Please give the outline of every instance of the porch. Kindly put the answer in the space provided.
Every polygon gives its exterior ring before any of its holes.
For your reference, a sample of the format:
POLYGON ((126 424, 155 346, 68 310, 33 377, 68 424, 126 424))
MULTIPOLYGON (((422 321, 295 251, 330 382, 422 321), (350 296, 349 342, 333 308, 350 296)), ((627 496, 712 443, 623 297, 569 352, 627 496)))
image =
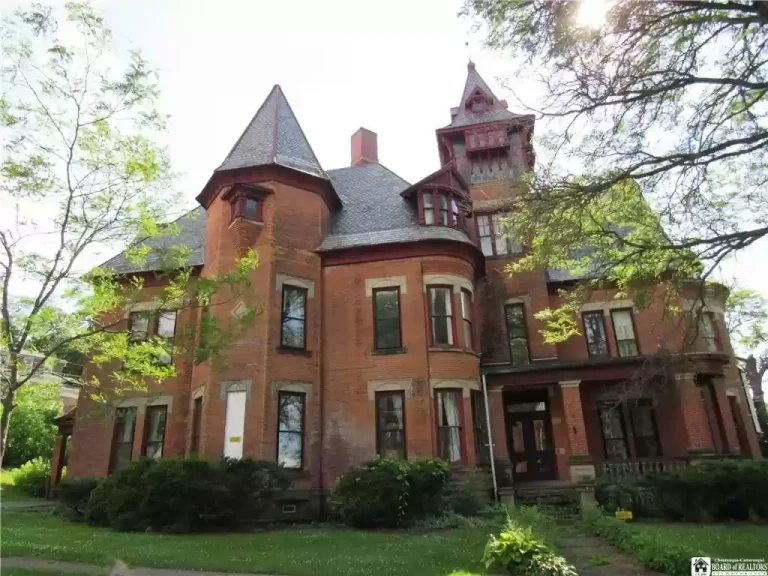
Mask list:
POLYGON ((709 455, 751 455, 749 446, 741 440, 746 434, 737 428, 741 418, 722 377, 688 373, 665 378, 657 377, 643 381, 632 377, 629 369, 625 378, 614 369, 606 371, 584 371, 584 379, 552 381, 553 373, 539 372, 529 375, 487 375, 494 457, 498 486, 520 489, 538 485, 542 487, 573 486, 585 479, 600 476, 624 477, 683 469, 693 461, 709 455))

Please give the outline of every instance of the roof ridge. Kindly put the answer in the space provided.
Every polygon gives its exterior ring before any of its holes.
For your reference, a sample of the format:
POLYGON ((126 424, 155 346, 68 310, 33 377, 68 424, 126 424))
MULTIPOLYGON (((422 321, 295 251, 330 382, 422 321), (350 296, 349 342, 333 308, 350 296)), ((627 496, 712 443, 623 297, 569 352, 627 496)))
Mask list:
MULTIPOLYGON (((322 166, 312 146, 294 112, 290 103, 279 85, 276 85, 292 117, 294 118, 304 140, 308 146, 313 158, 323 174, 327 176, 326 172, 322 166)), ((278 134, 279 126, 279 122, 276 122, 275 130, 278 134)), ((278 112, 279 110, 279 101, 278 103, 278 112)))
POLYGON ((375 165, 380 167, 387 171, 391 174, 405 183, 406 187, 412 184, 388 167, 380 162, 376 162, 368 162, 368 163, 355 166, 348 166, 337 168, 329 169, 327 173, 335 172, 339 172, 345 170, 365 168, 371 166, 375 165))

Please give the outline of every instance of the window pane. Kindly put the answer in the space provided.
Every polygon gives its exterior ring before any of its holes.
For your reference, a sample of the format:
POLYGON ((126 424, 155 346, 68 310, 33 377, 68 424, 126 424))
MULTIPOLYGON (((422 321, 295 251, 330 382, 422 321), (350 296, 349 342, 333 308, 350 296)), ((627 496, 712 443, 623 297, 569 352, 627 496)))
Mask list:
POLYGON ((377 422, 378 453, 382 456, 405 459, 405 433, 403 395, 401 392, 382 392, 376 394, 377 422))
POLYGON ((633 340, 618 341, 618 352, 621 357, 632 356, 638 355, 637 343, 633 340))
POLYGON ((584 314, 585 335, 587 342, 590 356, 608 356, 608 350, 603 321, 603 315, 601 311, 584 314))
POLYGON ((618 340, 627 340, 634 339, 635 337, 632 321, 631 311, 627 310, 619 310, 612 313, 614 328, 616 332, 616 336, 618 340))
POLYGON ((517 338, 510 340, 511 361, 513 366, 523 366, 529 364, 529 353, 526 339, 517 338))
POLYGON ((489 237, 482 237, 480 240, 481 250, 484 255, 489 256, 493 256, 493 245, 492 238, 488 236, 489 237))
POLYGON ((459 404, 461 397, 457 391, 441 391, 437 393, 440 454, 442 458, 451 462, 459 461, 461 458, 460 435, 460 423, 459 404))
POLYGON ((116 442, 132 442, 135 427, 136 413, 136 408, 119 408, 116 415, 117 423, 117 427, 116 442))
POLYGON ((290 287, 285 287, 283 291, 283 316, 293 318, 304 318, 305 314, 305 297, 306 293, 303 289, 299 289, 290 287))
POLYGON ((245 201, 244 217, 253 220, 257 219, 258 205, 258 200, 250 198, 246 198, 245 201))
POLYGON ((386 319, 399 318, 399 293, 397 289, 390 290, 378 290, 374 292, 377 319, 386 319))
POLYGON ((287 347, 300 348, 304 348, 304 321, 299 319, 286 319, 282 325, 282 345, 287 347))
POLYGON ((426 225, 433 225, 434 223, 434 213, 433 209, 425 209, 424 212, 424 220, 426 225))
POLYGON ((430 192, 424 192, 423 194, 423 198, 424 206, 425 208, 430 207, 430 209, 433 205, 432 198, 432 193, 430 192))
POLYGON ((453 335, 449 316, 432 317, 432 328, 435 344, 448 345, 453 344, 453 335))
POLYGON ((465 290, 461 290, 462 314, 462 318, 466 319, 471 320, 471 293, 465 290))
POLYGON ((377 320, 376 331, 376 348, 381 349, 401 348, 400 331, 400 321, 398 317, 394 319, 385 319, 377 320))
POLYGON ((704 340, 707 351, 714 352, 718 350, 718 347, 715 335, 715 331, 712 319, 710 315, 706 313, 701 313, 699 320, 700 324, 700 330, 701 336, 704 340))
POLYGON ((521 305, 506 306, 507 326, 510 338, 514 338, 525 337, 524 309, 521 305))
POLYGON ((278 465, 288 468, 298 469, 302 467, 302 434, 291 432, 280 432, 278 440, 278 465))
POLYGON ((173 311, 160 312, 158 319, 157 335, 166 338, 173 338, 175 332, 177 312, 173 311))
POLYGON ((130 341, 143 341, 147 339, 149 324, 149 318, 148 313, 142 312, 131 312, 129 316, 130 332, 130 341))
POLYGON ((279 430, 284 431, 302 432, 302 427, 303 405, 304 396, 299 394, 287 394, 281 393, 279 397, 279 430))
POLYGON ((149 442, 162 442, 164 438, 165 432, 166 416, 167 412, 165 407, 161 407, 157 408, 153 407, 149 407, 147 411, 148 427, 147 438, 149 442))
POLYGON ((490 236, 490 221, 488 216, 478 216, 477 218, 478 232, 479 237, 490 236))
POLYGON ((624 433, 623 420, 620 407, 613 402, 599 403, 598 408, 601 422, 601 426, 606 452, 606 457, 610 460, 623 460, 628 458, 628 452, 624 433))
POLYGON ((449 288, 429 288, 430 293, 431 311, 433 315, 447 315, 451 314, 451 293, 449 288))

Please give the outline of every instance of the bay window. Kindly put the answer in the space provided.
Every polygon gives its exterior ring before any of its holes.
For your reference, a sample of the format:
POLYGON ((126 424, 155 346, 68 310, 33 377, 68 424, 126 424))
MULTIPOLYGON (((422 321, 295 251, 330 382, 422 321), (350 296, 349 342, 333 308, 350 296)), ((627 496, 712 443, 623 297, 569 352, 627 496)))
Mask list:
POLYGON ((452 287, 434 286, 429 286, 428 291, 429 308, 432 344, 438 346, 453 346, 454 340, 452 302, 452 287))
POLYGON ((462 460, 461 437, 461 412, 462 392, 458 390, 436 390, 438 441, 438 451, 439 457, 449 462, 458 462, 462 460))
POLYGON ((699 318, 700 334, 705 343, 706 349, 709 352, 716 352, 720 350, 720 348, 712 315, 710 313, 702 312, 699 318))
POLYGON ((503 220, 508 214, 498 213, 490 215, 477 215, 477 227, 481 250, 485 256, 501 256, 511 254, 518 254, 522 252, 522 246, 504 235, 506 226, 503 220))
POLYGON ((433 195, 432 192, 426 192, 426 191, 422 193, 423 211, 423 216, 424 224, 429 225, 434 225, 435 221, 434 214, 433 195))
POLYGON ((419 193, 419 208, 420 220, 423 225, 436 225, 464 229, 465 227, 465 221, 460 209, 462 200, 461 196, 457 193, 447 189, 424 190, 419 193))
POLYGON ((472 294, 467 290, 462 288, 461 293, 462 315, 463 335, 464 341, 463 343, 465 348, 469 349, 473 349, 472 332, 472 294))

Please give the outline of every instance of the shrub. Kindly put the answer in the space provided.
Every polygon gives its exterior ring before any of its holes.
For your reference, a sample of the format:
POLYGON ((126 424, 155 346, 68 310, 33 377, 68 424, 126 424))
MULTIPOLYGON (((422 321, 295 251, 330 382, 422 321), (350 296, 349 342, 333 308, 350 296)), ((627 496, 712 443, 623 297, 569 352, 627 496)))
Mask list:
POLYGON ((622 521, 615 518, 605 516, 598 510, 587 511, 583 516, 584 521, 594 532, 610 541, 619 548, 637 558, 648 568, 670 576, 686 576, 690 574, 690 557, 705 556, 702 551, 674 542, 670 542, 663 537, 634 531, 622 521))
POLYGON ((500 568, 505 569, 511 574, 529 576, 576 576, 576 571, 565 559, 554 552, 539 536, 535 535, 531 528, 522 525, 512 518, 508 518, 498 537, 492 535, 486 545, 483 556, 483 562, 487 568, 500 568))
POLYGON ((643 477, 632 479, 600 479, 596 489, 596 498, 603 507, 611 511, 619 507, 630 509, 638 516, 653 516, 676 520, 704 521, 734 519, 741 520, 761 518, 768 519, 768 463, 763 461, 743 460, 719 460, 703 463, 674 472, 649 474, 643 477))
POLYGON ((122 470, 104 480, 91 493, 85 516, 91 524, 110 526, 119 530, 151 530, 171 532, 186 532, 239 527, 256 521, 264 511, 275 491, 286 489, 290 483, 287 473, 272 463, 249 460, 235 460, 225 459, 217 463, 196 459, 142 459, 131 463, 122 470))
POLYGON ((65 479, 60 482, 57 494, 59 502, 70 511, 73 513, 76 518, 83 518, 92 492, 99 483, 99 479, 93 478, 86 478, 84 479, 65 479))
POLYGON ((45 496, 46 487, 51 474, 51 461, 39 457, 25 463, 17 469, 13 471, 13 480, 15 485, 21 490, 31 496, 40 498, 45 496))
POLYGON ((438 511, 443 499, 443 493, 450 474, 447 464, 439 460, 409 461, 378 458, 353 469, 336 480, 332 489, 331 501, 335 511, 344 523, 356 527, 402 527, 438 511))

